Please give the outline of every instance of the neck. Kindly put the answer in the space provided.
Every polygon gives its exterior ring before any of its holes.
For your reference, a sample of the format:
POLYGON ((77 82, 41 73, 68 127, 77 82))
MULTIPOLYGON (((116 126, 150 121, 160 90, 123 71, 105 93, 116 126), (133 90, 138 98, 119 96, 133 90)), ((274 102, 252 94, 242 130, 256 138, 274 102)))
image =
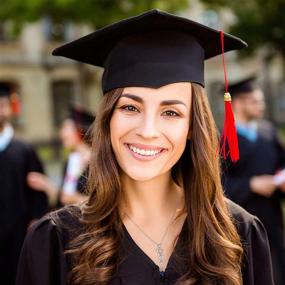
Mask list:
POLYGON ((85 154, 90 152, 90 149, 88 145, 83 142, 80 143, 76 146, 75 151, 81 153, 81 154, 85 154))
POLYGON ((154 218, 163 215, 169 216, 169 214, 174 212, 177 208, 183 208, 183 190, 174 183, 171 177, 170 173, 157 177, 147 181, 137 181, 133 180, 125 175, 124 174, 122 179, 123 199, 121 207, 122 211, 134 217, 150 217, 154 218))

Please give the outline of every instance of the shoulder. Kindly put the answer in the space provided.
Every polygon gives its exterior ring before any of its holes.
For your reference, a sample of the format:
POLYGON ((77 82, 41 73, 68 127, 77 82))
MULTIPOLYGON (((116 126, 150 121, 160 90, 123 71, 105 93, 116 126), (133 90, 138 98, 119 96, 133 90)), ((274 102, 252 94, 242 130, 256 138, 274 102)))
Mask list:
POLYGON ((266 120, 263 120, 259 122, 258 127, 258 131, 259 135, 265 139, 270 141, 271 140, 276 139, 277 134, 277 130, 276 129, 272 123, 266 120))
POLYGON ((226 199, 226 203, 227 203, 230 214, 235 225, 242 240, 246 240, 249 239, 252 234, 253 231, 265 231, 263 226, 262 224, 257 217, 251 214, 241 207, 232 201, 228 199, 226 199))
POLYGON ((32 148, 32 144, 28 142, 23 139, 20 138, 16 136, 14 136, 11 141, 11 143, 13 143, 15 145, 20 146, 24 148, 28 148, 26 149, 32 148))
POLYGON ((230 213, 232 217, 235 220, 239 222, 250 223, 254 218, 254 216, 248 212, 243 208, 231 200, 227 198, 226 199, 226 203, 228 207, 230 213))
POLYGON ((80 220, 81 216, 81 211, 79 207, 75 206, 66 206, 61 209, 49 213, 42 218, 34 224, 28 232, 26 239, 26 243, 32 243, 39 241, 39 240, 49 242, 60 242, 65 248, 69 242, 83 230, 82 224, 80 220))
POLYGON ((258 126, 258 130, 262 130, 266 131, 275 132, 276 130, 276 129, 272 122, 271 122, 267 120, 261 120, 260 122, 259 120, 258 126))
POLYGON ((19 139, 14 137, 11 141, 10 144, 11 146, 19 148, 28 149, 29 149, 30 145, 29 147, 29 144, 19 139))
POLYGON ((74 238, 73 235, 80 230, 80 223, 78 218, 80 214, 79 208, 72 206, 68 206, 54 212, 49 213, 37 222, 29 229, 22 248, 18 264, 17 279, 16 285, 25 284, 56 284, 68 284, 67 279, 68 274, 72 261, 66 252, 70 247, 70 241, 74 238))
POLYGON ((34 151, 34 149, 32 145, 24 141, 17 138, 13 138, 10 143, 9 148, 14 151, 20 151, 24 153, 30 153, 34 151))

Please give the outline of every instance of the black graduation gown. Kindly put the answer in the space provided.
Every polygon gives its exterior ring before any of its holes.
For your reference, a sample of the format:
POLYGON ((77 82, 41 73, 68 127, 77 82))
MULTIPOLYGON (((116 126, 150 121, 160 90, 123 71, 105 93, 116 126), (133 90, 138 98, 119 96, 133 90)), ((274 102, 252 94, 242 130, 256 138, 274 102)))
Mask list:
MULTIPOLYGON (((50 214, 44 218, 28 233, 23 247, 19 264, 16 285, 64 285, 68 284, 67 277, 71 263, 68 257, 64 255, 64 251, 68 246, 69 241, 73 235, 77 235, 82 229, 80 222, 69 212, 70 206, 58 211, 55 218, 55 214, 50 214), (69 224, 69 231, 64 225, 69 224)), ((170 259, 166 270, 164 276, 160 275, 159 268, 154 263, 136 244, 127 231, 125 227, 123 228, 122 251, 123 258, 118 267, 117 273, 108 285, 156 285, 160 284, 173 285, 186 269, 181 262, 179 267, 174 256, 179 256, 183 251, 182 245, 187 227, 185 222, 173 254, 170 259)), ((244 285, 273 285, 270 255, 266 232, 260 221, 232 202, 228 201, 229 206, 245 248, 245 258, 242 272, 244 285)))
POLYGON ((0 240, 0 268, 1 284, 10 285, 14 284, 18 259, 20 252, 26 233, 27 228, 30 221, 41 218, 46 212, 47 208, 47 197, 42 193, 31 190, 28 186, 26 181, 27 173, 31 171, 37 171, 42 172, 43 168, 33 149, 28 145, 16 139, 12 139, 6 149, 0 152, 0 240))
POLYGON ((254 193, 250 191, 249 181, 252 176, 268 174, 271 175, 275 174, 278 169, 285 167, 285 152, 278 140, 274 129, 266 121, 258 128, 258 137, 256 141, 252 142, 238 133, 240 155, 240 159, 237 163, 231 164, 228 161, 224 166, 224 186, 226 195, 232 200, 260 219, 267 231, 272 255, 273 269, 275 277, 276 285, 285 285, 285 255, 284 232, 284 227, 281 202, 285 197, 284 193, 278 190, 272 197, 267 198, 254 193))

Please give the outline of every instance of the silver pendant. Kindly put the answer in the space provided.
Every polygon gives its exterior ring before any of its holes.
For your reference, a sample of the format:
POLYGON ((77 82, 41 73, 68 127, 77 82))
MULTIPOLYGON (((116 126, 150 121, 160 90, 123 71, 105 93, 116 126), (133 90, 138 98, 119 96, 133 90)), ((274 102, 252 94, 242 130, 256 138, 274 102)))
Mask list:
POLYGON ((160 269, 162 272, 162 268, 164 259, 164 254, 161 243, 159 244, 157 244, 156 249, 157 254, 158 258, 158 261, 160 269))

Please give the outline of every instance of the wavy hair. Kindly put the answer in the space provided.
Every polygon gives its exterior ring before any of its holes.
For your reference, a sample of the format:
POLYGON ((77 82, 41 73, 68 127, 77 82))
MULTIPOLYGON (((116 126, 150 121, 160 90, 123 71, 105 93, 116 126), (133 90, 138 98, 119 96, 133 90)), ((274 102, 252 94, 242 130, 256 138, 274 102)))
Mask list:
MULTIPOLYGON (((192 100, 189 132, 192 140, 187 142, 186 147, 180 159, 174 167, 180 175, 185 198, 185 210, 187 214, 187 241, 186 246, 188 271, 178 280, 177 285, 211 284, 242 285, 241 268, 243 249, 239 236, 228 209, 223 192, 220 177, 219 141, 216 128, 204 89, 198 84, 192 83, 192 100)), ((119 167, 112 149, 110 137, 110 121, 116 104, 122 93, 123 89, 115 89, 104 96, 95 122, 92 147, 93 151, 89 172, 88 185, 89 199, 82 208, 81 220, 85 230, 71 242, 70 247, 67 253, 71 255, 74 265, 71 272, 70 283, 74 285, 106 285, 113 277, 117 269, 119 261, 119 251, 122 234, 122 224, 119 214, 119 205, 122 196, 119 171, 119 167)))

